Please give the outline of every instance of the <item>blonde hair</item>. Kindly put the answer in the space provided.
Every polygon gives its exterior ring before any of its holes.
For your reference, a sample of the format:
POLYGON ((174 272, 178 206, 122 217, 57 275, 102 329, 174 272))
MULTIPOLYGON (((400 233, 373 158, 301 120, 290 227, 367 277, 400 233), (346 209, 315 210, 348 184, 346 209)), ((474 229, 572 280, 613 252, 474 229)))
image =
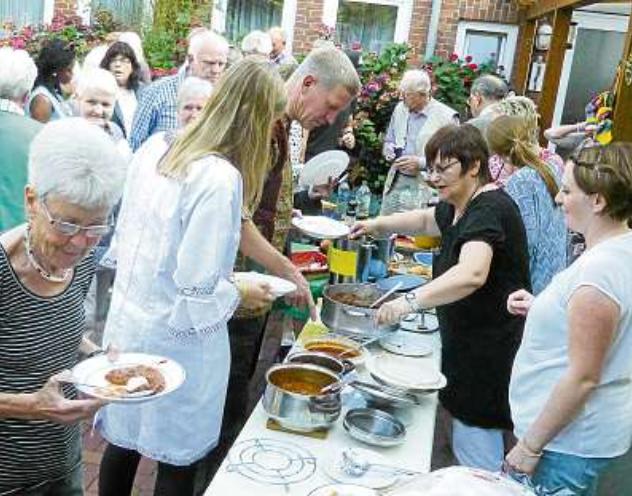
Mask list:
POLYGON ((530 135, 530 127, 527 120, 521 116, 512 116, 502 115, 493 120, 488 127, 486 136, 491 152, 508 158, 515 167, 529 167, 535 170, 543 180, 553 201, 559 190, 559 185, 549 165, 540 159, 538 146, 532 142, 530 135))
POLYGON ((192 163, 212 153, 223 154, 240 172, 244 182, 244 206, 252 211, 259 202, 263 185, 263 179, 271 164, 271 145, 272 125, 282 112, 286 104, 283 82, 274 67, 264 57, 252 56, 243 59, 228 70, 217 85, 199 117, 176 140, 157 168, 165 176, 180 179, 186 176, 192 163))
POLYGON ((495 114, 500 115, 520 116, 526 119, 526 123, 530 130, 530 137, 533 144, 538 144, 539 134, 539 116, 536 105, 530 98, 523 96, 510 96, 494 104, 490 107, 495 114))

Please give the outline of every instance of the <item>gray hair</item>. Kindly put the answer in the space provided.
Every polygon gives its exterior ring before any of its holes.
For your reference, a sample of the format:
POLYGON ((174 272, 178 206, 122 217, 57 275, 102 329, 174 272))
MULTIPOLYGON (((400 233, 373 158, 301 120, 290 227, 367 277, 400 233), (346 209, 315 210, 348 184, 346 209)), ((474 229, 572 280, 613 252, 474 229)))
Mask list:
POLYGON ((205 28, 199 28, 193 31, 190 35, 188 51, 187 53, 195 57, 204 46, 213 46, 220 50, 225 51, 227 55, 229 50, 229 45, 227 41, 224 37, 205 28))
POLYGON ((273 27, 268 30, 268 34, 272 37, 276 36, 280 37, 284 44, 285 44, 287 40, 287 36, 285 31, 281 27, 277 26, 273 27))
POLYGON ((335 48, 321 48, 312 50, 292 75, 287 83, 291 86, 295 86, 301 84, 304 78, 311 75, 328 89, 333 89, 338 86, 342 86, 347 90, 349 94, 355 96, 360 88, 360 81, 357 72, 348 56, 342 51, 335 48))
POLYGON ((184 80, 179 89, 177 100, 177 109, 180 110, 185 103, 192 97, 199 96, 206 98, 210 97, 213 90, 213 86, 209 81, 193 76, 189 76, 184 80))
POLYGON ((471 87, 470 93, 473 95, 477 95, 488 101, 499 101, 506 97, 508 92, 508 85, 500 78, 490 74, 486 74, 475 79, 471 87))
POLYGON ((259 30, 254 30, 247 34, 243 39, 241 43, 241 50, 245 55, 252 54, 257 54, 267 56, 272 52, 272 42, 269 34, 259 30))
POLYGON ((122 193, 126 168, 125 162, 110 136, 97 126, 87 123, 84 119, 71 117, 50 122, 35 136, 30 147, 28 171, 29 182, 41 197, 54 196, 86 209, 111 208, 116 204, 122 193))
POLYGON ((0 50, 0 98, 15 100, 23 99, 30 91, 37 76, 37 68, 33 60, 27 52, 23 50, 15 50, 9 47, 2 47, 0 50))
POLYGON ((99 90, 114 96, 116 97, 119 92, 119 88, 115 78, 111 72, 101 68, 85 68, 79 75, 75 92, 75 93, 80 100, 86 91, 91 90, 99 90))
POLYGON ((427 71, 420 69, 412 70, 405 71, 400 82, 399 87, 401 91, 407 91, 425 93, 429 94, 431 90, 431 82, 430 77, 427 71))

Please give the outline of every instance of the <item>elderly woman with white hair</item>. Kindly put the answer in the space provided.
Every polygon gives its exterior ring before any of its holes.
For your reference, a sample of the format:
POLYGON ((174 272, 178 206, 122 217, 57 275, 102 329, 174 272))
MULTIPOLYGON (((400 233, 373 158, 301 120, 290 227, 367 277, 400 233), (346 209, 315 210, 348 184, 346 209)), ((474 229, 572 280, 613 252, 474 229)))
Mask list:
POLYGON ((83 302, 95 268, 92 250, 101 237, 111 229, 110 212, 121 194, 125 172, 123 161, 104 131, 75 118, 69 118, 48 124, 33 140, 29 160, 29 182, 23 194, 29 218, 26 223, 0 235, 0 326, 2 337, 0 354, 0 494, 24 494, 78 496, 83 494, 79 421, 90 418, 103 403, 92 399, 77 400, 73 386, 63 385, 60 373, 76 364, 81 343, 85 352, 95 351, 97 347, 83 339, 84 323, 83 302))
POLYGON ((0 232, 22 223, 24 219, 24 209, 23 194, 27 179, 27 166, 29 145, 36 133, 40 131, 42 125, 26 116, 23 108, 37 75, 37 69, 35 63, 26 51, 13 49, 9 47, 1 47, 0 52, 0 149, 2 153, 0 157, 0 232))
POLYGON ((111 121, 119 90, 116 79, 109 71, 99 68, 83 70, 79 78, 75 94, 78 115, 101 128, 111 137, 122 156, 128 161, 132 159, 132 154, 122 129, 115 123, 111 121))
POLYGON ((194 121, 201 112, 210 97, 213 90, 213 85, 206 80, 192 76, 189 76, 182 84, 178 92, 177 105, 177 114, 179 127, 183 127, 194 121))
POLYGON ((386 179, 382 204, 381 215, 387 215, 397 212, 422 207, 423 198, 429 199, 430 195, 428 188, 423 182, 419 175, 421 168, 425 167, 424 149, 426 144, 436 131, 445 125, 458 124, 458 113, 453 109, 433 98, 430 77, 425 70, 410 70, 405 72, 400 83, 400 89, 402 100, 394 109, 387 131, 383 147, 383 154, 386 160, 392 163, 386 179), (409 198, 404 198, 408 189, 409 198))

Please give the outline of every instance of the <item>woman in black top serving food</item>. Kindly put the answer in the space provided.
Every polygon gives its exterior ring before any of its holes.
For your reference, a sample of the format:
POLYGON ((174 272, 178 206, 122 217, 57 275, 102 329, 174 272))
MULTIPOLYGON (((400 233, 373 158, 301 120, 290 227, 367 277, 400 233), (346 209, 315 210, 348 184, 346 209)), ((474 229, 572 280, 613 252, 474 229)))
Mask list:
POLYGON ((425 150, 431 184, 438 190, 440 201, 436 207, 384 216, 358 223, 353 227, 351 236, 356 237, 363 234, 412 233, 442 237, 440 253, 434 257, 433 280, 414 291, 382 306, 376 315, 379 323, 394 323, 407 314, 436 306, 442 338, 442 370, 448 381, 447 387, 440 392, 440 401, 453 417, 452 448, 460 464, 495 471, 501 468, 504 452, 503 431, 512 429, 508 400, 508 384, 514 357, 521 340, 523 320, 507 313, 505 304, 507 296, 516 289, 529 284, 528 255, 525 230, 517 206, 507 194, 491 184, 486 143, 478 130, 471 125, 455 126, 442 127, 428 142, 425 150))

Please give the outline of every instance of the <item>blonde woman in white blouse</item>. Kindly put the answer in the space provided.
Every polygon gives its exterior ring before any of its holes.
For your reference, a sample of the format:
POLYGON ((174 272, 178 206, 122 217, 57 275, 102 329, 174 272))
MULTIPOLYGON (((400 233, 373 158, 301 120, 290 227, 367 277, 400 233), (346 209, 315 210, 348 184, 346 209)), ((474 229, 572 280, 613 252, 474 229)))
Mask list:
MULTIPOLYGON (((152 136, 137 153, 130 169, 111 258, 117 258, 117 272, 109 317, 105 327, 104 344, 114 343, 123 350, 164 355, 184 365, 187 379, 180 389, 166 397, 131 408, 118 405, 106 408, 102 416, 101 432, 109 442, 101 466, 99 487, 101 496, 124 496, 130 494, 140 455, 159 461, 155 495, 192 496, 196 462, 216 446, 220 430, 230 364, 230 357, 227 323, 240 301, 240 291, 231 278, 240 238, 242 214, 258 201, 271 155, 271 131, 274 121, 280 117, 285 105, 284 83, 265 59, 248 58, 233 66, 220 81, 201 115, 177 137, 163 133, 152 136)), ((271 301, 269 288, 258 297, 258 304, 271 301)))

